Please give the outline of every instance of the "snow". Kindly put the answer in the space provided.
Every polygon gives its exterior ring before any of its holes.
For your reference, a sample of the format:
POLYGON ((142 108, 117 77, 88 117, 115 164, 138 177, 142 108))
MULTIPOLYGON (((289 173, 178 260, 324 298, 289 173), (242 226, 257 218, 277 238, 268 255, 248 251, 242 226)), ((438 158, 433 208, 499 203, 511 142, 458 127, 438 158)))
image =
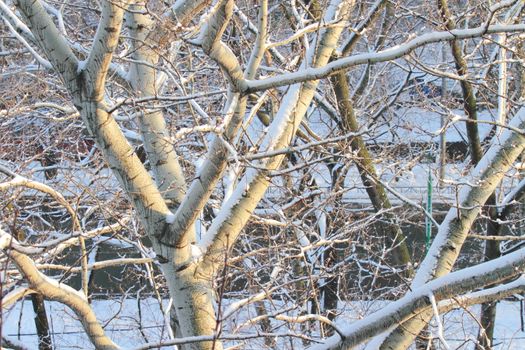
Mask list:
MULTIPOLYGON (((47 179, 45 175, 45 170, 52 167, 43 167, 41 163, 37 161, 32 161, 24 167, 22 172, 26 178, 32 181, 36 181, 51 187, 59 192, 66 198, 81 196, 85 192, 87 188, 91 188, 96 184, 98 189, 97 194, 99 200, 111 196, 116 188, 120 188, 119 184, 111 170, 105 167, 99 168, 97 166, 92 167, 82 161, 77 163, 70 161, 62 161, 53 167, 58 170, 56 176, 51 179, 47 179)), ((27 196, 48 196, 37 190, 31 189, 25 189, 24 192, 27 196)))
MULTIPOLYGON (((412 283, 413 290, 409 292, 403 297, 391 303, 385 307, 366 318, 349 325, 345 325, 344 329, 345 341, 350 340, 360 342, 368 339, 366 337, 372 332, 380 330, 378 327, 390 327, 394 322, 394 320, 404 319, 408 319, 413 311, 418 311, 411 308, 431 293, 442 293, 448 289, 457 293, 459 292, 458 287, 464 288, 463 292, 473 288, 478 287, 477 279, 482 278, 484 283, 489 284, 497 282, 496 276, 500 280, 508 276, 509 268, 518 269, 522 269, 525 260, 525 250, 520 250, 493 260, 454 272, 448 274, 431 281, 425 284, 421 284, 419 274, 412 283)), ((318 350, 333 348, 327 345, 340 340, 340 335, 334 335, 325 342, 314 348, 318 350)), ((524 277, 521 277, 516 283, 523 285, 524 277)), ((423 266, 419 269, 425 271, 423 266)), ((507 286, 515 286, 509 283, 507 286)))
POLYGON ((176 216, 175 215, 173 212, 169 211, 168 211, 167 215, 166 213, 165 222, 168 224, 173 224, 175 221, 176 216))
MULTIPOLYGON (((395 115, 388 120, 364 135, 364 140, 372 145, 385 144, 392 142, 396 144, 421 143, 422 147, 428 147, 428 156, 419 152, 401 157, 389 163, 381 160, 374 164, 379 179, 404 197, 418 203, 424 203, 427 195, 427 178, 430 170, 435 186, 433 190, 433 203, 452 205, 456 201, 458 192, 464 182, 465 176, 464 170, 468 168, 468 164, 458 164, 451 162, 444 165, 445 182, 443 186, 439 186, 438 175, 439 170, 438 157, 438 143, 441 130, 445 133, 446 143, 460 142, 465 143, 467 139, 465 116, 463 111, 453 110, 448 125, 442 130, 440 113, 416 107, 397 109, 395 115), (456 118, 456 122, 452 122, 456 118)), ((345 178, 343 199, 350 203, 369 205, 370 201, 356 166, 351 166, 346 173, 345 178)), ((329 170, 323 162, 310 166, 311 173, 320 189, 326 191, 330 189, 332 179, 329 170)), ((479 110, 478 114, 480 139, 484 139, 492 129, 496 111, 490 110, 479 110)), ((309 115, 309 124, 314 131, 320 135, 329 134, 329 127, 326 121, 329 117, 321 111, 309 115)), ((508 177, 503 180, 502 192, 507 193, 515 186, 515 179, 508 177)), ((396 205, 404 203, 391 193, 387 193, 392 204, 396 205)), ((497 141, 501 144, 506 136, 500 136, 497 141)), ((516 127, 516 121, 512 125, 516 127)))
MULTIPOLYGON (((163 315, 159 307, 158 301, 152 298, 146 298, 140 301, 140 315, 138 300, 130 298, 119 300, 94 300, 92 304, 99 318, 104 324, 108 322, 105 329, 109 336, 122 348, 132 349, 148 342, 156 342, 169 339, 167 330, 164 326, 163 315), (143 337, 139 325, 142 326, 143 337)), ((57 302, 46 302, 46 308, 52 329, 52 339, 56 349, 94 349, 71 310, 57 302)), ((480 309, 478 305, 467 310, 459 309, 440 316, 444 327, 444 336, 451 349, 474 350, 474 341, 478 333, 477 321, 473 318, 479 315, 480 309)), ((525 333, 520 328, 520 302, 503 301, 498 304, 495 332, 495 343, 494 350, 517 350, 525 348, 525 333)), ((22 303, 18 303, 7 313, 4 309, 2 335, 30 349, 39 348, 33 319, 34 315, 31 303, 28 299, 22 303)), ((341 309, 346 311, 345 316, 337 319, 338 324, 345 322, 351 323, 360 319, 365 315, 383 308, 387 305, 388 301, 353 301, 341 303, 341 309)), ((244 308, 231 319, 241 323, 255 315, 255 311, 244 308)), ((243 300, 228 300, 228 311, 243 300)), ((279 348, 290 348, 288 341, 281 339, 279 348)), ((437 336, 436 325, 434 322, 431 330, 433 337, 437 336)), ((301 340, 297 340, 296 348, 302 348, 301 340)), ((260 347, 252 346, 251 349, 263 349, 262 342, 260 347)), ((168 303, 166 299, 163 303, 164 310, 168 303)), ((229 341, 227 345, 233 345, 236 341, 229 341)), ((242 331, 253 331, 244 327, 242 331)), ((274 305, 279 303, 273 300, 274 305)), ((436 338, 435 345, 439 344, 436 338)))
MULTIPOLYGON (((427 164, 419 163, 415 164, 401 160, 394 164, 377 164, 375 167, 378 175, 381 180, 390 187, 411 200, 419 203, 423 203, 427 195, 427 185, 428 173, 430 170, 433 180, 434 185, 438 183, 437 176, 438 169, 436 164, 427 164)), ((346 173, 344 185, 346 190, 342 198, 347 202, 358 204, 370 204, 370 200, 356 167, 352 165, 346 173)), ((456 194, 457 186, 448 186, 436 187, 433 190, 433 203, 452 203, 456 198, 456 194)), ((318 188, 325 190, 330 188, 331 179, 329 170, 322 164, 317 164, 312 167, 311 172, 318 184, 318 188)), ((450 182, 461 181, 464 177, 459 166, 455 164, 446 164, 445 169, 446 179, 450 182)), ((396 197, 390 193, 388 193, 391 203, 398 204, 402 202, 396 197)))
MULTIPOLYGON (((420 286, 430 279, 437 263, 437 258, 441 253, 441 251, 450 238, 449 232, 451 223, 456 219, 458 214, 457 210, 451 209, 447 214, 440 227, 427 256, 422 263, 412 283, 412 286, 420 286)), ((489 166, 497 157, 501 150, 501 146, 513 135, 513 131, 507 129, 500 135, 500 144, 492 144, 490 148, 472 171, 468 178, 470 182, 475 183, 481 179, 485 173, 489 171, 489 166)), ((525 122, 525 108, 521 108, 510 123, 510 127, 521 127, 525 122)), ((462 186, 457 197, 457 203, 464 205, 471 192, 471 186, 462 186)))
POLYGON ((87 64, 87 60, 80 60, 78 63, 77 69, 77 73, 80 73, 86 69, 87 64))
POLYGON ((203 252, 201 248, 197 245, 196 244, 192 244, 191 247, 191 252, 192 258, 193 260, 197 260, 201 258, 203 254, 203 252))
POLYGON ((12 244, 13 238, 12 236, 8 234, 0 228, 0 249, 4 250, 12 244))
MULTIPOLYGON (((444 337, 451 349, 475 350, 475 343, 479 330, 475 317, 479 317, 480 311, 480 306, 475 306, 465 310, 463 309, 456 310, 440 316, 444 329, 444 337)), ((519 302, 511 301, 503 301, 497 304, 497 315, 495 329, 494 345, 493 350, 519 350, 525 348, 525 332, 520 329, 520 306, 519 302)), ((437 338, 437 324, 432 321, 430 330, 433 337, 437 338)), ((434 341, 437 349, 445 349, 436 338, 434 341)))
MULTIPOLYGON (((427 109, 415 107, 409 108, 401 108, 397 110, 393 118, 375 130, 375 134, 380 136, 372 136, 373 140, 384 142, 398 141, 399 142, 438 142, 441 129, 441 114, 427 109), (393 124, 396 127, 392 128, 393 124)), ((448 126, 444 129, 446 142, 464 142, 468 140, 466 130, 466 123, 460 120, 466 118, 463 110, 452 110, 448 126)), ((493 127, 490 123, 495 122, 494 112, 490 110, 480 110, 478 113, 478 128, 481 141, 487 136, 493 127)))
POLYGON ((503 207, 509 204, 512 200, 516 200, 518 198, 515 198, 517 194, 525 185, 525 178, 521 180, 520 181, 504 198, 501 202, 500 206, 503 207))

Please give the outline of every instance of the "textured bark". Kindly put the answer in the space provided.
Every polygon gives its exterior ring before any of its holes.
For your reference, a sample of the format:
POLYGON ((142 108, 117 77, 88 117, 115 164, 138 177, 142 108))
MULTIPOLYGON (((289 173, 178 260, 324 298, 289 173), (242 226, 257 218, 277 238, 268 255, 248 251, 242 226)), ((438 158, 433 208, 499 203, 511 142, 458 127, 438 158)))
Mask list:
POLYGON ((241 125, 246 107, 246 98, 238 99, 238 94, 231 95, 230 103, 232 116, 221 139, 220 137, 216 137, 211 144, 206 157, 205 161, 195 179, 191 184, 181 204, 176 211, 174 223, 173 222, 165 233, 159 236, 161 241, 169 246, 177 246, 181 247, 188 244, 191 240, 188 235, 194 224, 212 193, 216 184, 221 178, 227 166, 229 152, 224 142, 232 139, 241 125))
MULTIPOLYGON (((154 232, 163 223, 169 210, 159 190, 130 145, 126 140, 120 128, 103 103, 105 79, 107 74, 113 51, 118 43, 125 4, 124 2, 103 2, 102 15, 90 54, 84 65, 81 66, 65 41, 61 36, 39 1, 19 1, 18 5, 35 37, 39 44, 47 54, 54 67, 62 77, 73 98, 74 103, 87 127, 117 178, 130 197, 145 227, 147 232, 154 232)), ((90 324, 97 324, 96 320, 81 320, 90 324)))
MULTIPOLYGON (((160 108, 148 108, 139 114, 139 121, 145 147, 150 164, 154 172, 156 184, 170 207, 176 207, 182 200, 186 190, 185 179, 176 153, 170 139, 164 116, 160 108)), ((150 48, 154 43, 144 44, 148 34, 147 28, 152 28, 153 22, 147 15, 141 13, 146 7, 137 5, 132 7, 133 12, 128 12, 127 15, 134 53, 133 57, 136 61, 130 65, 130 83, 137 96, 154 96, 159 94, 157 87, 159 78, 155 67, 159 62, 159 54, 150 48)))
POLYGON ((56 71, 62 76, 65 83, 74 82, 77 77, 78 60, 67 43, 66 39, 61 36, 53 21, 39 1, 22 0, 18 0, 14 2, 28 23, 28 27, 34 35, 35 40, 40 47, 46 54, 50 62, 56 71))
MULTIPOLYGON (((180 330, 180 334, 184 337, 195 335, 211 335, 215 334, 220 330, 213 305, 214 305, 215 298, 212 287, 212 275, 204 274, 201 272, 197 264, 192 264, 183 270, 172 263, 166 263, 161 265, 162 271, 166 279, 173 301, 178 323, 180 330)), ((191 350, 208 350, 212 349, 217 350, 222 350, 222 343, 218 340, 214 341, 198 342, 184 345, 184 349, 191 350)))
MULTIPOLYGON (((49 324, 45 307, 43 295, 36 293, 31 293, 30 297, 33 308, 34 314, 34 318, 35 326, 38 338, 39 346, 39 350, 52 350, 52 345, 49 324)), ((25 239, 25 238, 21 232, 17 232, 16 237, 18 241, 25 239)), ((2 303, 0 303, 0 308, 3 308, 2 303)))
MULTIPOLYGON (((483 349, 490 350, 492 347, 494 336, 494 331, 496 316, 496 302, 491 302, 481 305, 480 328, 481 328, 478 340, 483 349)), ((497 221, 498 215, 496 205, 496 197, 493 193, 486 202, 485 211, 487 215, 487 227, 486 236, 496 236, 501 234, 501 228, 497 221)), ((494 240, 486 240, 484 249, 485 261, 489 261, 498 257, 501 255, 498 241, 494 240)))
MULTIPOLYGON (((517 251, 506 256, 497 259, 495 264, 488 262, 455 272, 414 289, 402 298, 392 303, 364 319, 355 322, 340 331, 342 333, 331 337, 322 343, 312 346, 309 350, 350 349, 384 331, 396 326, 400 323, 407 324, 418 318, 418 315, 431 315, 431 302, 429 296, 433 295, 436 301, 445 301, 444 305, 438 303, 444 311, 449 310, 455 304, 454 299, 459 300, 463 299, 462 294, 492 284, 498 283, 513 276, 519 276, 525 267, 525 251, 517 251)), ((468 294, 464 299, 468 299, 472 302, 483 302, 505 295, 500 288, 498 291, 488 292, 482 298, 479 294, 470 299, 468 294)), ((519 290, 523 288, 525 280, 520 277, 517 282, 507 289, 519 290)), ((400 341, 405 343, 398 347, 394 343, 392 348, 401 348, 410 345, 401 337, 400 341)), ((466 305, 473 305, 468 301, 466 305)))
MULTIPOLYGON (((320 294, 322 294, 322 302, 323 300, 322 311, 325 313, 329 320, 334 320, 337 315, 337 309, 338 303, 340 299, 339 292, 339 280, 338 276, 328 277, 324 282, 325 283, 320 290, 320 294)), ((324 263, 325 267, 329 268, 333 266, 339 260, 337 254, 337 247, 327 247, 324 252, 324 263)), ((323 333, 326 335, 333 335, 333 330, 328 328, 328 332, 323 333)))
MULTIPOLYGON (((509 216, 517 207, 512 203, 522 201, 525 191, 525 186, 513 191, 513 196, 509 197, 503 207, 498 210, 495 205, 488 208, 494 212, 490 214, 490 220, 487 225, 487 236, 494 237, 498 237, 502 235, 502 230, 504 225, 500 224, 510 219, 509 216)), ((494 334, 497 305, 497 299, 481 305, 481 312, 480 323, 481 327, 478 339, 479 345, 484 349, 488 349, 492 347, 494 338, 494 334)), ((487 240, 485 248, 485 262, 501 256, 501 252, 499 246, 500 240, 487 240)), ((490 200, 495 196, 491 196, 490 200)))
POLYGON ((449 31, 435 32, 421 35, 405 43, 382 51, 355 55, 338 59, 326 65, 290 73, 284 73, 277 76, 258 80, 257 81, 249 80, 241 83, 240 86, 243 92, 247 93, 265 90, 272 88, 300 83, 325 78, 338 72, 346 70, 354 66, 365 64, 370 64, 389 61, 402 57, 418 48, 432 43, 479 37, 488 34, 510 32, 525 32, 525 24, 517 24, 515 25, 498 25, 484 26, 468 29, 462 29, 449 31))
MULTIPOLYGON (((342 56, 346 56, 350 54, 353 50, 358 41, 365 29, 375 21, 381 13, 381 9, 386 5, 388 6, 386 17, 392 15, 392 6, 388 5, 388 1, 384 0, 377 0, 371 7, 365 20, 361 21, 357 27, 352 32, 346 41, 341 51, 342 56)), ((384 32, 379 35, 383 35, 384 37, 384 32)))
MULTIPOLYGON (((189 244, 192 240, 188 237, 194 224, 212 193, 215 186, 222 176, 227 166, 229 151, 225 143, 233 140, 242 122, 246 108, 247 97, 240 97, 238 93, 232 92, 229 97, 224 125, 224 132, 221 136, 214 139, 207 153, 206 159, 195 179, 191 184, 180 206, 176 211, 174 222, 159 237, 164 244, 180 247, 189 244)), ((229 78, 233 89, 235 90, 237 82, 244 78, 239 62, 233 52, 222 43, 220 39, 233 10, 233 2, 228 0, 219 2, 210 20, 211 24, 204 29, 202 37, 204 38, 202 45, 205 52, 218 63, 229 78)), ((256 66, 251 66, 252 71, 256 66)))
MULTIPOLYGON (((288 90, 260 150, 272 152, 289 146, 318 86, 317 80, 356 64, 380 62, 398 57, 415 48, 431 42, 482 35, 486 32, 525 30, 524 26, 507 26, 458 31, 423 36, 388 52, 361 55, 328 63, 343 28, 337 25, 320 30, 307 55, 303 69, 297 72, 255 82, 256 73, 265 51, 268 3, 263 0, 259 19, 259 34, 245 73, 233 52, 220 40, 230 22, 234 1, 218 0, 201 29, 201 36, 191 44, 201 45, 205 54, 215 60, 230 81, 227 108, 219 134, 212 143, 203 166, 186 192, 184 177, 175 152, 171 144, 162 112, 156 108, 145 109, 139 119, 141 132, 154 176, 150 175, 130 145, 105 102, 106 79, 113 53, 118 45, 124 10, 128 4, 124 1, 102 1, 101 19, 87 59, 80 62, 39 1, 17 0, 18 7, 28 23, 35 40, 47 55, 50 63, 62 78, 84 123, 120 184, 129 197, 146 232, 152 243, 173 300, 178 334, 183 337, 202 336, 213 338, 220 333, 220 322, 215 315, 212 279, 222 266, 232 247, 269 185, 268 173, 280 167, 284 154, 258 162, 259 167, 248 168, 233 194, 212 224, 202 245, 205 251, 202 257, 192 256, 191 249, 195 243, 194 224, 228 165, 230 142, 235 140, 246 109, 247 92, 295 83, 288 90), (176 210, 175 221, 171 224, 172 213, 176 210)), ((178 34, 209 1, 178 1, 155 22, 134 11, 129 26, 134 56, 129 77, 137 96, 153 96, 157 95, 158 69, 154 67, 161 63, 160 57, 169 57, 169 47, 178 34)), ((56 283, 35 271, 30 259, 19 251, 7 249, 7 253, 16 263, 34 289, 49 298, 69 305, 79 317, 96 347, 102 349, 117 349, 116 345, 109 341, 84 297, 70 288, 56 283)), ((336 17, 346 21, 355 1, 333 1, 326 9, 325 23, 336 17)), ((184 345, 185 349, 222 349, 221 342, 213 340, 184 345)), ((374 196, 378 208, 388 209, 386 194, 376 189, 374 196)), ((385 1, 376 1, 373 6, 375 17, 385 1)), ((374 172, 373 166, 364 164, 361 174, 374 172)), ((355 143, 356 150, 365 149, 364 144, 355 143)), ((357 124, 347 130, 358 129, 357 124)), ((335 300, 335 289, 330 292, 335 300)), ((342 100, 349 100, 342 94, 342 100)))
MULTIPOLYGON (((466 123, 467 134, 468 138, 472 164, 476 165, 481 159, 483 155, 483 150, 480 142, 477 121, 477 101, 473 86, 467 78, 460 81, 463 97, 465 114, 469 120, 466 123)), ((480 337, 480 343, 490 349, 493 337, 495 316, 496 312, 496 305, 493 303, 482 305, 480 322, 482 327, 486 331, 485 336, 480 337)), ((468 67, 460 45, 458 41, 451 41, 450 44, 457 72, 459 76, 467 77, 468 73, 468 67)), ((494 235, 496 231, 493 224, 497 217, 495 206, 497 200, 493 194, 487 201, 488 208, 485 208, 489 218, 487 230, 487 235, 494 235)), ((452 19, 447 0, 438 0, 438 7, 445 23, 445 27, 449 30, 457 29, 452 19)), ((485 260, 493 259, 499 256, 499 243, 494 241, 487 241, 485 244, 485 260)))
MULTIPOLYGON (((483 158, 483 150, 480 143, 477 122, 477 103, 475 93, 471 83, 466 79, 462 79, 460 83, 462 90, 464 105, 464 110, 468 120, 466 123, 470 151, 471 161, 475 165, 483 158)), ((422 329, 422 327, 411 327, 416 324, 423 324, 425 320, 429 320, 431 315, 427 314, 418 321, 413 322, 402 330, 401 327, 394 331, 387 341, 383 342, 382 349, 404 349, 413 341, 414 337, 415 329, 422 329), (399 335, 404 333, 406 337, 404 341, 400 341, 399 335)), ((468 66, 458 41, 452 40, 450 44, 457 72, 459 76, 467 77, 468 73, 468 66)), ((490 338, 484 337, 482 341, 485 344, 490 343, 492 338, 495 312, 495 305, 483 305, 481 323, 488 331, 490 338)), ((438 0, 437 4, 446 29, 450 31, 455 30, 456 26, 452 19, 448 6, 447 0, 438 0)), ((482 200, 481 204, 487 204, 489 207, 488 211, 490 222, 496 219, 496 213, 490 207, 494 209, 495 201, 495 196, 491 193, 488 197, 482 200)), ((499 247, 496 242, 487 242, 485 254, 487 259, 492 259, 499 256, 499 247)), ((451 270, 453 262, 457 258, 457 254, 447 265, 451 265, 445 269, 451 270)), ((489 221, 488 234, 495 234, 489 221)), ((453 248, 459 252, 462 242, 453 248)), ((461 225, 458 225, 457 230, 462 230, 461 225)), ((467 223, 469 228, 473 223, 467 223)), ((440 259, 440 261, 445 262, 445 260, 440 259)), ((443 274, 437 274, 438 277, 443 274)), ((450 236, 453 238, 454 234, 450 236)))

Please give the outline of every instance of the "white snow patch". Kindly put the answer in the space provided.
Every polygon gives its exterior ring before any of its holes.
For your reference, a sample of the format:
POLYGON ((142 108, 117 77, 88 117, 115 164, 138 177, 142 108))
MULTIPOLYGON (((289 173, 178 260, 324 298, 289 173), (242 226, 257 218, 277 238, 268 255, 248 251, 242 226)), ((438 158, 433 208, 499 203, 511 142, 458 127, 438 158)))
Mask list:
POLYGON ((167 215, 166 213, 165 222, 168 224, 173 224, 175 221, 175 214, 173 213, 174 212, 168 211, 167 215))
POLYGON ((191 250, 192 258, 195 260, 197 260, 201 258, 203 254, 203 252, 201 248, 196 244, 192 244, 191 246, 191 250))

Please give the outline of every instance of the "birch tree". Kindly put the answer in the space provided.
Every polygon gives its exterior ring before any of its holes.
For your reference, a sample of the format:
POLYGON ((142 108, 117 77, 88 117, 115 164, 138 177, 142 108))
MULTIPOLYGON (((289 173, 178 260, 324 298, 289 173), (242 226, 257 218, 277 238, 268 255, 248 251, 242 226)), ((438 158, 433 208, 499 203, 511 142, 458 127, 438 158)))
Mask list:
MULTIPOLYGON (((268 348, 298 344, 319 349, 350 348, 366 342, 370 348, 407 349, 433 316, 452 309, 493 301, 523 291, 522 271, 525 263, 523 250, 451 273, 486 200, 504 183, 504 212, 522 196, 522 184, 515 184, 515 166, 525 146, 525 114, 518 96, 508 95, 509 120, 484 118, 475 108, 491 101, 492 82, 486 68, 508 64, 485 52, 497 49, 494 37, 505 35, 506 45, 518 44, 525 25, 502 20, 511 8, 515 19, 520 17, 517 0, 472 8, 478 18, 458 27, 446 1, 406 8, 404 4, 378 0, 370 4, 350 0, 273 2, 269 1, 112 1, 55 3, 38 0, 0 1, 0 14, 4 22, 1 60, 5 62, 4 82, 43 80, 49 96, 32 86, 6 91, 1 106, 2 130, 14 129, 3 136, 0 192, 5 193, 0 224, 0 245, 4 267, 2 309, 31 294, 66 305, 73 311, 96 349, 119 349, 118 343, 108 335, 90 303, 90 277, 95 269, 128 264, 144 265, 151 282, 158 268, 168 291, 164 296, 152 282, 161 306, 163 297, 170 299, 170 339, 145 344, 142 349, 174 345, 187 349, 222 349, 225 342, 246 343, 260 337, 268 348), (457 195, 442 202, 449 211, 441 222, 402 189, 398 179, 415 174, 433 148, 433 138, 465 123, 470 151, 457 166, 462 176, 450 177, 448 189, 457 189, 457 195), (381 311, 345 326, 343 304, 362 297, 397 299, 381 311), (103 237, 127 243, 141 254, 141 258, 88 261, 93 246, 103 237), (413 79, 415 74, 460 83, 463 112, 458 112, 454 101, 438 101, 431 91, 433 82, 413 79), (408 240, 418 240, 403 226, 412 221, 423 222, 427 217, 438 231, 427 254, 408 240), (402 117, 414 110, 445 115, 448 121, 440 130, 402 124, 402 117), (428 51, 449 41, 457 69, 429 57, 428 51), (64 213, 62 224, 46 220, 45 210, 38 214, 30 203, 51 203, 64 213), (80 274, 80 291, 46 273, 51 269, 80 274), (62 266, 52 259, 78 245, 78 266, 62 266), (485 143, 480 142, 477 127, 484 124, 497 125, 501 133, 487 133, 485 143), (423 142, 412 142, 410 132, 419 128, 430 137, 423 142), (24 124, 28 135, 15 128, 32 118, 38 121, 24 124), (248 313, 253 304, 257 316, 240 321, 248 313), (434 18, 435 9, 441 12, 440 27, 434 18), (484 63, 469 68, 474 59, 484 63), (75 155, 66 156, 74 145, 75 155), (364 189, 364 199, 355 194, 364 189)), ((2 335, 2 344, 10 345, 10 339, 2 335)))

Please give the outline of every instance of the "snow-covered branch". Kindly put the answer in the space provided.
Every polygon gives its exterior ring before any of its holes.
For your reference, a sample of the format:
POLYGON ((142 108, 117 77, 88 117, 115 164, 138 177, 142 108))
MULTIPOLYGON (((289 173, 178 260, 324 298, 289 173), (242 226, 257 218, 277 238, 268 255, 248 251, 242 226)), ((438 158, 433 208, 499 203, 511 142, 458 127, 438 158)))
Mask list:
POLYGON ((17 251, 18 241, 2 229, 0 229, 0 248, 17 266, 19 270, 27 281, 31 289, 43 295, 45 299, 57 301, 66 305, 72 309, 80 320, 87 334, 97 349, 111 350, 115 350, 120 348, 107 337, 102 326, 97 319, 84 294, 66 285, 46 276, 39 271, 32 260, 27 256, 17 251))
MULTIPOLYGON (((235 242, 238 235, 249 219, 255 207, 265 192, 269 184, 268 179, 268 171, 278 168, 283 159, 283 154, 268 159, 257 169, 249 168, 232 195, 224 204, 221 211, 213 221, 201 245, 206 253, 204 259, 207 268, 214 268, 235 242)), ((302 85, 298 84, 291 87, 283 99, 281 106, 270 126, 267 136, 259 148, 270 151, 287 146, 298 128, 305 113, 315 93, 316 83, 302 85)), ((324 66, 328 61, 343 29, 339 27, 330 27, 323 30, 315 43, 306 54, 307 58, 303 65, 309 62, 315 66, 324 66)), ((325 14, 325 20, 329 21, 338 18, 345 19, 353 5, 353 1, 332 1, 325 14)))
POLYGON ((199 40, 203 49, 209 56, 215 60, 227 75, 233 87, 237 88, 243 77, 243 73, 237 58, 228 46, 221 41, 222 35, 226 29, 232 15, 234 2, 231 0, 220 0, 215 6, 201 31, 199 40))
MULTIPOLYGON (((338 335, 333 336, 321 344, 313 346, 309 350, 322 350, 348 348, 355 346, 371 338, 387 329, 411 318, 431 306, 431 301, 428 296, 432 293, 438 302, 464 293, 490 285, 523 273, 525 266, 525 250, 522 249, 503 257, 468 268, 454 272, 422 285, 407 294, 402 298, 390 304, 362 320, 357 321, 346 327, 341 327, 343 338, 338 335)), ((523 285, 524 280, 520 279, 519 285, 523 285)))
POLYGON ((0 164, 0 172, 8 175, 13 177, 8 181, 0 183, 0 191, 6 191, 6 190, 18 187, 22 187, 35 190, 49 195, 56 200, 59 204, 63 206, 71 216, 73 225, 73 231, 80 229, 80 223, 78 219, 76 211, 69 203, 62 194, 55 190, 51 187, 41 182, 29 179, 14 173, 7 168, 0 164))
POLYGON ((302 69, 296 72, 284 74, 273 77, 255 81, 253 80, 246 81, 243 85, 243 90, 247 92, 259 91, 302 82, 321 79, 325 78, 339 71, 344 70, 357 65, 383 62, 392 60, 402 57, 417 48, 432 43, 462 39, 466 39, 480 37, 489 34, 502 33, 525 32, 525 24, 517 24, 515 25, 494 25, 487 27, 480 27, 469 29, 460 29, 449 31, 427 33, 414 38, 403 44, 398 45, 382 51, 370 53, 359 54, 333 61, 323 66, 316 68, 310 68, 302 69))

